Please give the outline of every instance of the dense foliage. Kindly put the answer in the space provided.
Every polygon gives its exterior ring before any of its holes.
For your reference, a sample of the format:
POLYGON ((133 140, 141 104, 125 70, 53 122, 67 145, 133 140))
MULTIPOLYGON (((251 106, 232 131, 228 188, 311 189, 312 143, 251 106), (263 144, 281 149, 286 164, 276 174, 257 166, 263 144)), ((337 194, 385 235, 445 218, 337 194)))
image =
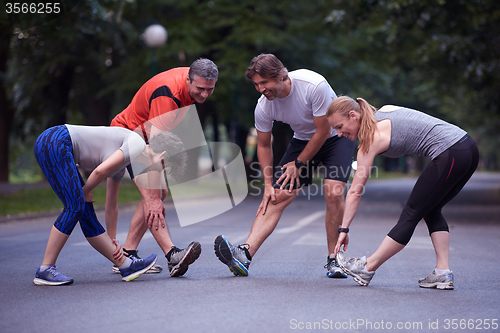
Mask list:
MULTIPOLYGON (((220 77, 214 95, 199 108, 201 120, 218 130, 220 123, 226 126, 231 140, 243 146, 248 129, 253 125, 253 110, 258 94, 244 77, 244 72, 252 57, 263 52, 275 53, 289 69, 308 68, 323 74, 337 93, 363 97, 377 107, 386 104, 397 104, 415 108, 451 121, 469 131, 479 143, 484 169, 499 169, 500 121, 500 4, 494 0, 316 0, 307 1, 210 0, 147 0, 91 0, 87 1, 65 1, 68 12, 45 23, 32 15, 0 15, 0 125, 0 182, 8 179, 10 161, 11 173, 29 166, 33 140, 46 127, 67 122, 94 125, 107 125, 113 116, 127 106, 136 91, 151 75, 152 52, 142 43, 141 34, 152 23, 160 23, 169 31, 168 43, 156 50, 158 72, 180 66, 187 66, 198 57, 207 57, 216 62, 220 70, 220 77)), ((286 128, 275 134, 276 142, 289 134, 286 128)))

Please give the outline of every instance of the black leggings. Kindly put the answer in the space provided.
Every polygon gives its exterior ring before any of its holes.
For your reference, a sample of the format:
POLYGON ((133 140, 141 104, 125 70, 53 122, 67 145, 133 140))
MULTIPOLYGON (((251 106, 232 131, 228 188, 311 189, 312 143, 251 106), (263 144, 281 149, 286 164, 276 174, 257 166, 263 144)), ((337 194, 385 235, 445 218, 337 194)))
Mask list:
POLYGON ((422 218, 425 220, 430 234, 437 231, 449 231, 448 225, 441 211, 443 206, 451 200, 458 194, 468 181, 476 169, 479 161, 479 155, 477 147, 474 141, 470 136, 466 135, 458 142, 442 153, 428 164, 418 179, 404 208, 397 224, 387 235, 400 244, 406 245, 409 241, 417 225, 422 218))

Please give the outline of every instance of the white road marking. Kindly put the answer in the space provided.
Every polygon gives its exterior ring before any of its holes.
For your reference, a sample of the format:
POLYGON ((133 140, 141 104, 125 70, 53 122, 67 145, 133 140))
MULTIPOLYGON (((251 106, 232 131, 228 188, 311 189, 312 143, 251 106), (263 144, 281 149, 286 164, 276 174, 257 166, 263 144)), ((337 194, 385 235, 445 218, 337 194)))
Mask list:
POLYGON ((316 220, 320 218, 325 217, 326 213, 324 210, 312 214, 303 218, 296 222, 293 226, 281 228, 276 230, 276 233, 280 233, 281 234, 285 233, 289 233, 300 230, 316 220))

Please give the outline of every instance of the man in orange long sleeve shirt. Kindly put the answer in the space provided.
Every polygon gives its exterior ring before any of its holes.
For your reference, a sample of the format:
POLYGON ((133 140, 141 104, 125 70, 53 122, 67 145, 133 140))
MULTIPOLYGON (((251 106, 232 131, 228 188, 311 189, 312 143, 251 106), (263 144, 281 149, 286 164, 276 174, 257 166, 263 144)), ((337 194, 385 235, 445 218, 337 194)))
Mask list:
MULTIPOLYGON (((111 126, 118 126, 130 129, 143 136, 146 142, 159 133, 173 129, 182 121, 189 106, 195 102, 202 103, 213 93, 218 76, 218 68, 211 60, 202 58, 197 60, 189 67, 176 68, 160 73, 149 80, 138 90, 129 106, 115 117, 111 122, 111 126)), ((149 189, 138 186, 142 199, 133 215, 124 249, 129 255, 137 256, 137 248, 148 227, 166 255, 171 276, 181 276, 187 271, 188 265, 195 261, 201 252, 201 245, 197 242, 193 242, 183 250, 174 246, 165 223, 163 201, 167 194, 167 190, 155 189, 149 189)), ((111 238, 116 238, 116 227, 118 211, 106 210, 106 222, 111 238)), ((108 192, 119 191, 119 184, 108 179, 108 192)), ((156 265, 149 272, 158 273, 162 270, 161 266, 156 265)), ((132 169, 129 168, 129 172, 134 179, 132 169)))

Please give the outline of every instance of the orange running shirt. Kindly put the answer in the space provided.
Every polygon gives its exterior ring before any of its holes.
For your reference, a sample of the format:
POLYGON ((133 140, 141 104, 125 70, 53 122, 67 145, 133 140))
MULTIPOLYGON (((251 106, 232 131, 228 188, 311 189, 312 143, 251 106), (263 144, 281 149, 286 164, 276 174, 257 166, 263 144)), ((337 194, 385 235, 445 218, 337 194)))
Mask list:
POLYGON ((189 71, 189 67, 181 67, 169 70, 156 75, 145 83, 134 96, 129 106, 116 116, 111 122, 111 126, 117 126, 126 128, 141 133, 137 128, 141 128, 143 135, 150 132, 150 126, 153 125, 161 130, 170 130, 176 126, 184 117, 185 113, 178 109, 194 104, 195 100, 191 98, 188 92, 186 79, 189 71))

